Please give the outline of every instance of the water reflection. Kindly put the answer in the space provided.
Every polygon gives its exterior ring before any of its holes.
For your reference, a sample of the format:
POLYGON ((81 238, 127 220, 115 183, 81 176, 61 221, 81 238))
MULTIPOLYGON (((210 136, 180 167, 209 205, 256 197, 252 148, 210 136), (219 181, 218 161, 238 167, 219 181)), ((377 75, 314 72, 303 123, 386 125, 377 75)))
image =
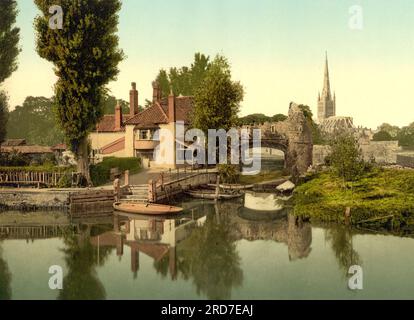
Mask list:
POLYGON ((11 300, 12 297, 11 284, 12 277, 6 260, 3 257, 3 250, 1 240, 0 242, 0 300, 11 300))
POLYGON ((351 266, 356 265, 362 265, 362 261, 358 253, 354 250, 353 241, 353 235, 352 231, 349 227, 337 225, 325 230, 325 237, 330 243, 335 256, 344 276, 348 275, 348 271, 351 266))
POLYGON ((106 260, 114 248, 106 246, 99 246, 99 250, 95 250, 95 246, 91 240, 94 234, 99 234, 103 232, 105 225, 101 225, 79 224, 75 233, 70 230, 64 233, 63 240, 66 247, 60 250, 64 253, 67 271, 67 275, 63 278, 63 290, 59 291, 58 299, 63 300, 101 300, 106 298, 105 288, 97 276, 96 267, 104 265, 106 260))
MULTIPOLYGON (((245 203, 239 201, 222 203, 191 201, 184 201, 181 205, 186 209, 184 214, 173 218, 153 217, 118 214, 105 218, 71 220, 63 214, 38 214, 22 215, 14 213, 0 215, 0 238, 6 242, 0 243, 0 299, 11 299, 13 284, 11 265, 2 247, 8 240, 20 239, 31 243, 39 240, 59 239, 59 252, 64 256, 64 287, 58 294, 57 299, 102 299, 111 298, 115 290, 120 290, 119 295, 123 295, 123 286, 134 285, 127 297, 136 292, 146 292, 153 283, 166 282, 178 285, 175 290, 189 284, 195 297, 214 299, 230 299, 252 283, 251 266, 257 263, 251 259, 262 259, 261 250, 266 247, 268 257, 262 261, 271 265, 283 266, 283 261, 287 261, 292 268, 282 271, 288 275, 306 266, 303 262, 312 261, 312 241, 316 241, 315 251, 325 250, 325 241, 321 250, 317 235, 314 239, 311 224, 290 214, 287 208, 275 207, 276 211, 264 210, 259 206, 246 208, 245 203), (117 270, 124 274, 116 276, 104 270, 117 270), (125 281, 121 283, 114 290, 114 282, 125 281), (141 275, 140 281, 129 281, 141 275), (130 270, 125 271, 124 263, 130 270)), ((360 256, 354 248, 352 229, 339 226, 333 226, 318 232, 329 245, 326 255, 333 255, 340 266, 334 273, 346 276, 349 266, 362 263, 360 256)), ((268 267, 275 280, 280 270, 276 267, 268 267)), ((250 203, 258 203, 263 200, 263 195, 257 195, 260 199, 249 199, 250 203)), ((291 279, 298 279, 293 274, 291 279)))

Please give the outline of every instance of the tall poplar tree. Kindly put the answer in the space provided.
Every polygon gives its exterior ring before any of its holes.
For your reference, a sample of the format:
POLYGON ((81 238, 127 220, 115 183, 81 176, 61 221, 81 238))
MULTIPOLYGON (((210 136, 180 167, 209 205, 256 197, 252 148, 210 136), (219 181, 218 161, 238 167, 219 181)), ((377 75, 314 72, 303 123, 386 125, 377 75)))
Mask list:
MULTIPOLYGON (((18 45, 20 34, 20 29, 15 26, 16 18, 18 13, 16 0, 1 0, 0 3, 0 85, 8 78, 10 77, 13 72, 17 70, 17 59, 20 49, 18 45)), ((0 143, 6 138, 6 128, 8 116, 8 103, 7 95, 4 91, 0 91, 0 143)))
POLYGON ((124 59, 124 53, 118 48, 119 40, 117 35, 119 15, 121 0, 33 0, 42 14, 35 19, 35 27, 37 35, 37 52, 43 58, 53 63, 55 73, 58 79, 55 85, 55 107, 58 121, 65 134, 67 142, 77 159, 79 171, 90 185, 88 135, 95 127, 103 115, 102 99, 107 91, 106 86, 109 82, 115 80, 119 72, 118 63, 124 59), (57 5, 62 8, 63 17, 59 17, 59 12, 50 15, 49 8, 57 5), (51 28, 50 20, 58 21, 62 18, 62 28, 51 28))

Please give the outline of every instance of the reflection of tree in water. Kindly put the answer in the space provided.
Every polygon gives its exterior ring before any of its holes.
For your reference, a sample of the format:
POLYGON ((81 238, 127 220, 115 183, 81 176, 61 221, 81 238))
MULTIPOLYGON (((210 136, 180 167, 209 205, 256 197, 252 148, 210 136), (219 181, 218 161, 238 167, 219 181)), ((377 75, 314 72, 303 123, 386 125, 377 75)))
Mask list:
POLYGON ((360 257, 358 253, 354 250, 352 241, 353 237, 351 229, 345 226, 336 226, 326 230, 325 238, 330 242, 336 258, 340 266, 343 270, 346 276, 348 273, 349 268, 353 265, 360 265, 362 262, 360 257))
POLYGON ((192 277, 198 294, 203 293, 210 299, 230 299, 232 288, 241 286, 243 279, 243 273, 240 267, 240 258, 236 250, 236 245, 234 241, 231 237, 231 226, 227 216, 221 216, 220 223, 218 223, 214 216, 209 216, 204 226, 195 230, 185 242, 178 248, 180 252, 179 257, 183 259, 182 270, 184 278, 188 278, 192 277))
MULTIPOLYGON (((227 212, 220 208, 220 212, 226 212, 226 214, 211 213, 215 209, 209 205, 207 219, 203 226, 194 228, 187 239, 183 240, 177 247, 177 253, 176 266, 179 273, 185 280, 192 279, 198 294, 204 294, 210 299, 230 299, 231 295, 232 289, 241 286, 243 281, 243 272, 240 266, 240 258, 236 249, 235 240, 232 235, 232 227, 227 212)), ((164 276, 168 275, 169 261, 169 257, 167 256, 160 261, 155 263, 155 269, 164 276)))
POLYGON ((12 296, 11 283, 11 279, 12 277, 7 264, 3 257, 3 249, 4 248, 0 247, 0 300, 10 300, 12 296))
POLYGON ((90 239, 95 230, 90 227, 82 227, 79 234, 72 232, 65 232, 63 239, 66 246, 62 251, 65 255, 67 274, 64 278, 63 283, 63 290, 60 291, 58 299, 63 300, 101 300, 106 298, 105 288, 97 277, 96 266, 102 266, 113 249, 114 248, 101 247, 98 254, 98 249, 91 244, 90 239))

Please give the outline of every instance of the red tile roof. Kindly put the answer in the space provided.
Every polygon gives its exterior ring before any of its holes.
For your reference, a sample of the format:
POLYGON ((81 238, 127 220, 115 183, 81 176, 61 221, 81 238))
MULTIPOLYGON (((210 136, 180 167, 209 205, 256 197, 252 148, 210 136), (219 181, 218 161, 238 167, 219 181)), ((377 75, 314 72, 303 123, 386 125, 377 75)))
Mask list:
MULTIPOLYGON (((100 132, 115 132, 115 115, 104 115, 104 116, 97 126, 97 131, 100 132)), ((123 114, 123 118, 124 122, 131 118, 131 116, 129 115, 123 114)), ((126 129, 123 127, 122 126, 121 131, 123 131, 126 129)))
POLYGON ((168 123, 168 118, 167 114, 164 108, 158 103, 156 103, 151 106, 147 108, 143 111, 139 113, 124 123, 127 125, 137 125, 144 126, 149 125, 164 124, 168 123))

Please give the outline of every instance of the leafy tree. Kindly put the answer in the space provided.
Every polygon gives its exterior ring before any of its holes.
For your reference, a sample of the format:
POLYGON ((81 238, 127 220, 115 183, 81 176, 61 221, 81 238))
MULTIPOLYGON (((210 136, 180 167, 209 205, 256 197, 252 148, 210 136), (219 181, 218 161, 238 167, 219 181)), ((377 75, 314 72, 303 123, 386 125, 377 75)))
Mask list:
POLYGON ((237 117, 240 107, 240 102, 243 100, 244 92, 242 85, 238 82, 231 81, 231 71, 230 66, 226 58, 218 55, 211 64, 203 81, 195 93, 194 100, 194 109, 190 119, 193 127, 206 131, 211 128, 223 129, 228 130, 236 125, 238 121, 237 117))
MULTIPOLYGON (((18 12, 17 7, 17 1, 13 0, 2 0, 0 14, 0 85, 8 78, 10 77, 13 72, 17 70, 17 57, 20 51, 18 44, 20 36, 20 29, 14 26, 18 12)), ((4 141, 6 137, 6 128, 8 117, 8 103, 7 94, 0 90, 0 143, 4 141)))
POLYGON ((376 133, 375 133, 373 137, 373 140, 376 141, 392 141, 393 139, 389 132, 385 131, 380 131, 376 133))
POLYGON ((8 133, 8 137, 16 139, 20 138, 26 140, 28 144, 46 145, 51 146, 64 142, 64 135, 62 131, 55 121, 55 117, 53 111, 54 98, 38 97, 30 97, 32 96, 26 98, 22 106, 17 106, 9 115, 9 120, 7 128, 8 133))
POLYGON ((397 126, 393 126, 393 125, 387 123, 383 123, 382 125, 378 127, 379 132, 387 132, 392 138, 396 138, 398 135, 401 129, 397 126))
POLYGON ((241 125, 246 125, 261 124, 267 122, 271 120, 271 117, 269 117, 261 113, 254 113, 256 114, 251 114, 243 117, 239 119, 241 125))
POLYGON ((0 21, 0 83, 3 83, 6 79, 10 77, 13 72, 17 70, 17 57, 20 50, 18 45, 20 34, 20 29, 14 26, 18 12, 17 7, 17 0, 1 0, 0 21))
POLYGON ((6 95, 4 91, 0 91, 0 144, 5 140, 7 131, 6 132, 6 128, 8 121, 8 100, 6 95))
POLYGON ((358 142, 354 135, 352 133, 344 132, 337 132, 330 141, 331 153, 327 160, 335 173, 346 181, 352 181, 360 177, 366 168, 358 142))
POLYGON ((287 118, 287 116, 283 114, 277 114, 275 115, 271 118, 272 123, 273 122, 281 122, 286 120, 287 118))
POLYGON ((171 67, 168 73, 165 69, 161 69, 156 79, 161 87, 162 97, 167 97, 169 96, 171 89, 175 95, 193 96, 205 77, 210 64, 209 57, 197 52, 194 57, 194 61, 190 67, 184 66, 180 68, 171 67))
POLYGON ((93 130, 103 115, 102 100, 106 91, 105 87, 109 81, 115 80, 119 72, 118 67, 119 62, 123 60, 124 54, 118 47, 119 40, 117 35, 118 13, 121 8, 121 0, 59 0, 35 0, 35 3, 42 14, 35 19, 35 27, 37 34, 37 51, 40 56, 54 64, 55 73, 58 78, 55 88, 56 112, 59 124, 63 130, 68 144, 77 157, 78 171, 86 180, 91 185, 89 166, 88 137, 89 132, 93 130), (49 29, 49 7, 53 4, 58 4, 62 7, 64 14, 62 29, 49 29))
POLYGON ((400 145, 406 147, 410 147, 410 148, 414 147, 414 122, 407 126, 402 128, 398 134, 397 138, 399 142, 400 145))
MULTIPOLYGON (((128 113, 130 112, 129 103, 123 100, 118 100, 115 96, 106 95, 103 99, 102 105, 104 114, 114 114, 116 104, 117 105, 119 101, 122 108, 123 112, 124 113, 128 113)), ((139 108, 142 109, 142 108, 143 107, 139 108)))

